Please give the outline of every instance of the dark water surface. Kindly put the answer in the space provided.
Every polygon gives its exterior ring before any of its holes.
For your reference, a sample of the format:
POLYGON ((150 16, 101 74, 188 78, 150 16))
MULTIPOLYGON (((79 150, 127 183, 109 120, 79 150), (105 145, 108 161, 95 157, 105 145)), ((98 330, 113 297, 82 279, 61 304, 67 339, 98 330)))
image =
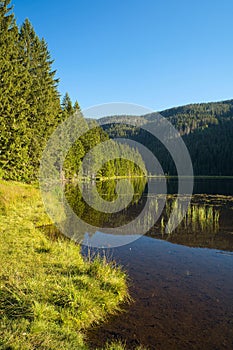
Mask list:
MULTIPOLYGON (((208 194, 215 195, 219 194, 224 195, 233 195, 233 178, 227 177, 226 178, 222 177, 205 177, 199 177, 195 178, 194 185, 193 194, 208 194)), ((175 178, 171 178, 167 180, 167 188, 168 188, 167 192, 170 193, 177 193, 177 179, 175 178)), ((158 180, 154 179, 152 179, 152 183, 153 181, 156 187, 156 182, 158 182, 158 180)), ((186 182, 187 181, 191 181, 187 178, 186 180, 185 177, 182 181, 186 182)))
POLYGON ((103 346, 106 340, 121 339, 127 343, 127 349, 133 349, 137 344, 142 344, 152 349, 233 349, 233 253, 207 249, 189 248, 146 237, 142 237, 132 244, 106 252, 125 268, 130 278, 130 294, 135 301, 124 307, 125 312, 110 318, 109 322, 89 332, 88 336, 92 349, 96 346, 103 346))
MULTIPOLYGON (((159 221, 149 232, 147 236, 143 236, 132 243, 120 247, 99 250, 110 259, 113 259, 125 269, 129 277, 129 291, 133 301, 123 306, 124 312, 112 317, 105 323, 89 331, 87 337, 91 348, 101 347, 108 341, 119 339, 126 342, 128 349, 134 349, 139 343, 150 349, 228 349, 233 350, 233 179, 197 179, 194 188, 194 196, 186 218, 172 234, 166 234, 163 229, 163 220, 166 220, 173 202, 172 196, 169 200, 167 206, 159 221)), ((136 198, 127 212, 122 212, 117 217, 105 216, 92 211, 87 207, 82 206, 76 196, 73 205, 82 217, 100 227, 106 222, 118 224, 127 219, 131 219, 133 214, 143 205, 143 200, 136 198)), ((99 191, 109 199, 115 192, 106 183, 99 191)), ((172 179, 167 184, 169 193, 177 193, 177 181, 172 179)), ((144 186, 136 185, 139 196, 143 198, 144 186)), ((105 236, 104 229, 99 232, 92 232, 91 237, 105 236)), ((156 189, 159 180, 151 180, 156 189)), ((87 248, 83 245, 83 253, 86 254, 87 248)))

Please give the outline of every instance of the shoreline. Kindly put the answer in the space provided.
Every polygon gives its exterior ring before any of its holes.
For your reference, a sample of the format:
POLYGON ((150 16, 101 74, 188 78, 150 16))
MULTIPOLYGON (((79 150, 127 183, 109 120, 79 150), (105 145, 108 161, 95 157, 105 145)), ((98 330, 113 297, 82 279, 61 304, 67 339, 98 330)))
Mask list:
MULTIPOLYGON (((0 285, 0 314, 5 317, 1 318, 0 337, 0 347, 30 349, 35 347, 39 349, 59 349, 63 348, 72 349, 88 350, 85 338, 85 332, 95 324, 105 321, 108 317, 121 311, 121 304, 130 300, 128 294, 127 277, 124 271, 113 262, 101 258, 97 255, 94 259, 84 259, 77 244, 70 240, 59 238, 54 240, 44 233, 41 227, 52 223, 44 211, 39 190, 35 186, 21 183, 6 181, 0 181, 0 237, 1 247, 0 254, 2 265, 0 273, 1 280, 0 285)), ((119 350, 124 349, 123 344, 111 345, 107 343, 104 349, 111 350, 111 346, 119 346, 119 350)))

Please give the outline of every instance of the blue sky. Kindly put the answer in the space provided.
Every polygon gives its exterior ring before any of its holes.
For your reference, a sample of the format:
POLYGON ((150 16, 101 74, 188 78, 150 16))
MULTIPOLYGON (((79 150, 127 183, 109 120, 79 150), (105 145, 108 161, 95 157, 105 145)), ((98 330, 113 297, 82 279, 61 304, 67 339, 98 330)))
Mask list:
POLYGON ((59 89, 62 95, 68 91, 72 99, 77 100, 82 108, 86 108, 96 104, 112 102, 128 102, 143 105, 154 110, 160 110, 179 105, 195 102, 224 100, 233 98, 233 28, 232 24, 233 6, 233 0, 197 0, 193 1, 181 0, 72 0, 68 1, 54 0, 13 0, 15 15, 19 26, 26 17, 31 21, 38 35, 47 41, 57 74, 60 79, 59 89))

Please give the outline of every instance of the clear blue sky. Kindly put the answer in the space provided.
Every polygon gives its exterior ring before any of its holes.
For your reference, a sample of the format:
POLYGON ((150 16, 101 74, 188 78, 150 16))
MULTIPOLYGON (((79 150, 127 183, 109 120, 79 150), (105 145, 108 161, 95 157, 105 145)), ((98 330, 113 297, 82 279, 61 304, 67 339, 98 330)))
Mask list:
POLYGON ((93 105, 110 102, 129 102, 143 105, 156 110, 193 102, 214 101, 233 98, 233 27, 232 23, 233 9, 233 0, 114 0, 12 0, 18 25, 27 17, 31 21, 38 35, 47 41, 52 58, 55 59, 54 67, 60 80, 59 90, 63 95, 67 90, 73 100, 77 99, 82 109, 93 105))

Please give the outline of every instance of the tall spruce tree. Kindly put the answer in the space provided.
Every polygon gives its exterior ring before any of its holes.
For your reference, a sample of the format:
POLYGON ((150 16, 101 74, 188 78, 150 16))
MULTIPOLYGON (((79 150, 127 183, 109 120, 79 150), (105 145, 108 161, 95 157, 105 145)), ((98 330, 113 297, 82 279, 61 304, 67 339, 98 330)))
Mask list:
POLYGON ((28 20, 24 22, 19 32, 9 0, 0 1, 0 171, 4 178, 19 180, 30 181, 35 179, 38 171, 41 156, 47 140, 62 118, 59 94, 57 90, 57 79, 55 79, 55 71, 52 70, 52 61, 45 41, 38 38, 32 26, 28 20))
POLYGON ((14 15, 10 6, 10 0, 0 1, 0 165, 1 173, 7 178, 19 180, 24 177, 25 168, 27 168, 29 159, 28 152, 28 140, 26 130, 26 115, 30 112, 30 107, 25 97, 28 92, 26 83, 27 79, 27 73, 25 68, 22 64, 18 44, 18 28, 15 21, 14 15))
MULTIPOLYGON (((56 72, 52 70, 52 61, 45 41, 37 36, 29 20, 25 20, 19 32, 9 0, 0 1, 0 175, 7 179, 31 181, 36 179, 43 150, 49 137, 60 122, 64 121, 62 128, 58 129, 56 143, 51 151, 51 158, 63 178, 64 172, 70 177, 74 177, 78 173, 80 164, 85 154, 92 148, 108 139, 108 135, 93 121, 87 123, 82 114, 78 102, 73 105, 67 92, 61 104, 57 87, 58 81, 55 77, 56 72), (64 169, 62 169, 61 162, 65 156, 64 169), (77 135, 81 132, 82 136, 77 140, 77 135), (68 148, 68 155, 64 154, 68 148)), ((105 175, 120 173, 119 167, 123 164, 127 170, 126 163, 111 162, 109 169, 105 169, 105 175)), ((104 155, 98 153, 90 160, 93 164, 104 155)), ((83 169, 84 175, 93 176, 88 169, 83 169)))
POLYGON ((63 119, 65 119, 70 116, 74 113, 74 108, 73 108, 71 99, 68 93, 69 92, 66 92, 64 98, 63 96, 62 105, 63 115, 63 119))
POLYGON ((70 97, 68 93, 66 93, 62 101, 63 119, 67 120, 66 125, 66 136, 67 140, 62 140, 63 144, 69 140, 69 145, 73 143, 68 152, 64 163, 65 176, 74 178, 79 172, 79 167, 81 163, 81 159, 84 157, 85 153, 84 147, 82 143, 80 138, 77 138, 78 132, 82 130, 88 129, 87 124, 81 112, 81 110, 77 101, 73 105, 70 97), (74 129, 74 124, 67 119, 74 114, 77 119, 75 124, 75 129, 74 129), (77 130, 77 135, 74 130, 77 130))
POLYGON ((40 158, 44 147, 49 137, 62 118, 61 113, 60 101, 59 94, 57 90, 57 85, 58 81, 55 77, 56 72, 52 70, 52 62, 46 43, 43 38, 41 41, 36 34, 30 22, 26 19, 20 30, 19 39, 19 45, 24 67, 26 67, 28 75, 29 89, 30 93, 27 97, 27 102, 30 106, 30 110, 27 116, 27 126, 28 134, 30 134, 30 142, 28 150, 30 160, 30 164, 33 170, 32 177, 36 176, 39 165, 40 158))

